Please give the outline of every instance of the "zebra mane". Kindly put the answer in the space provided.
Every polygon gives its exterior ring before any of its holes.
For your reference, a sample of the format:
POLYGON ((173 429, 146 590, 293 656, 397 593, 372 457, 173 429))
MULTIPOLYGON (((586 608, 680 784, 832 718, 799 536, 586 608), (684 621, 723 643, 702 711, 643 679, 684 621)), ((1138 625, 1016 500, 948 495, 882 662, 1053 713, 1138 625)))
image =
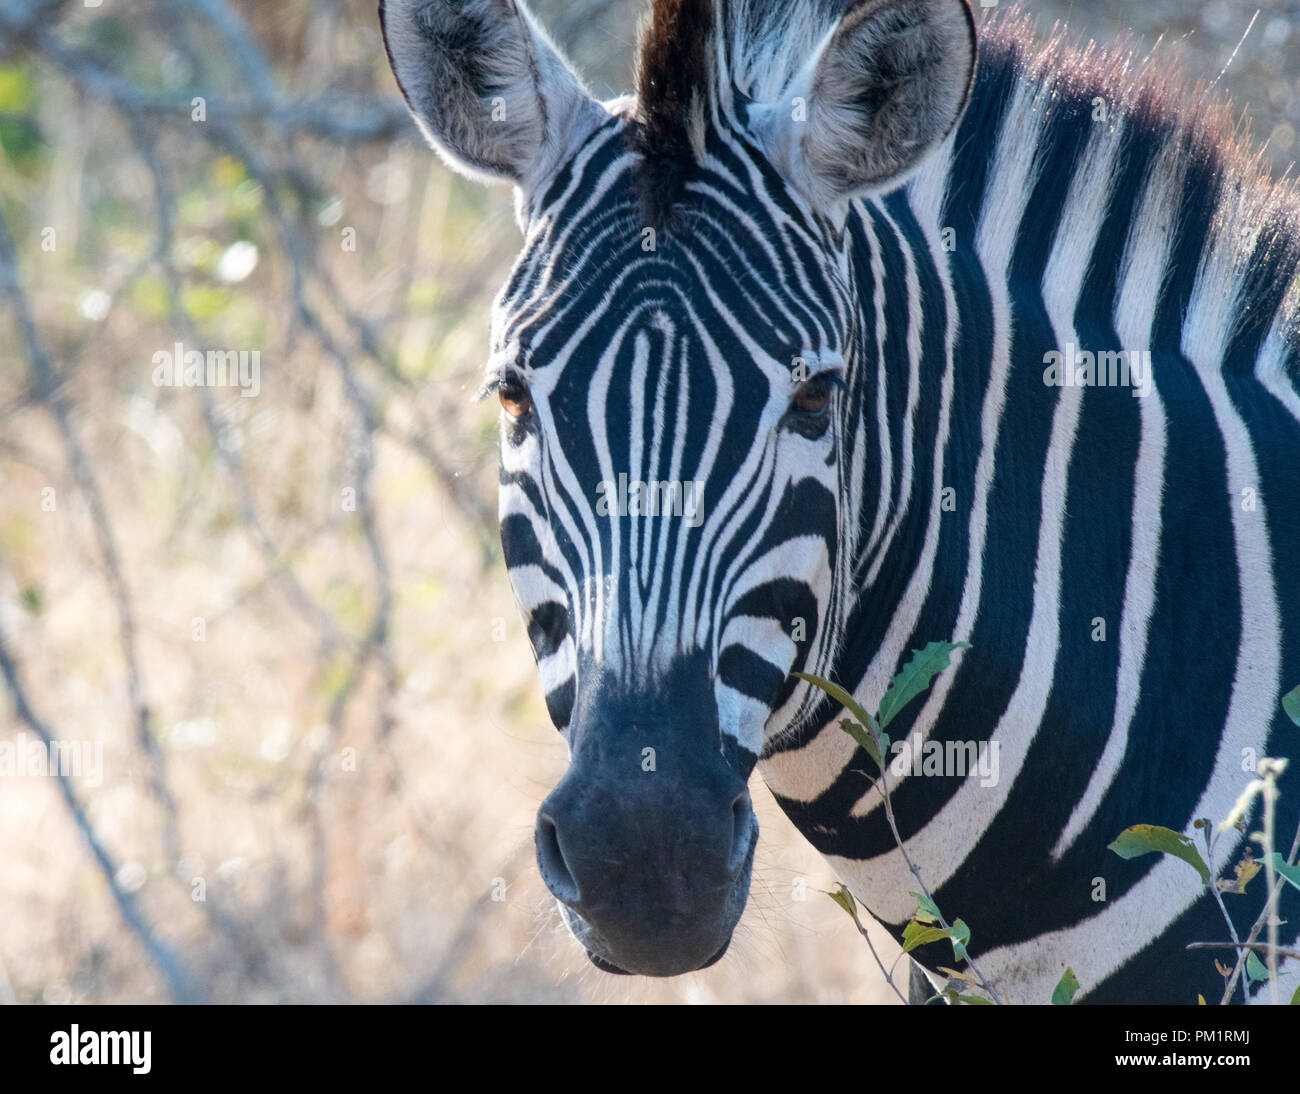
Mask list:
POLYGON ((633 149, 642 157, 641 199, 648 222, 654 223, 666 219, 692 169, 703 152, 707 123, 729 110, 736 94, 761 102, 773 101, 782 93, 849 6, 851 0, 653 0, 640 32, 637 54, 638 124, 631 136, 633 149))
MULTIPOLYGON (((1032 88, 1029 110, 1041 114, 1044 139, 1035 153, 1035 173, 1054 170, 1052 135, 1096 124, 1095 110, 1104 109, 1128 156, 1142 155, 1151 165, 1151 183, 1173 186, 1169 208, 1174 219, 1203 218, 1209 222, 1199 254, 1184 256, 1197 265, 1195 280, 1202 299, 1218 298, 1222 306, 1202 311, 1238 332, 1247 322, 1273 323, 1266 335, 1277 340, 1280 367, 1300 368, 1300 192, 1290 171, 1279 178, 1272 173, 1246 119, 1211 82, 1190 80, 1182 66, 1160 51, 1160 42, 1141 55, 1133 38, 1103 47, 1091 41, 1081 46, 1058 25, 1045 40, 1035 33, 1033 17, 1020 10, 997 12, 980 24, 980 63, 984 73, 968 121, 978 127, 981 111, 994 118, 1019 89, 1032 88), (1238 315, 1227 313, 1234 303, 1241 305, 1238 315)), ((1202 333, 1227 341, 1229 330, 1202 333)))
POLYGON ((664 220, 691 170, 702 153, 706 126, 717 87, 713 56, 715 33, 713 0, 655 0, 641 33, 637 78, 638 94, 638 123, 632 132, 633 147, 642 158, 641 186, 643 207, 650 224, 664 220))

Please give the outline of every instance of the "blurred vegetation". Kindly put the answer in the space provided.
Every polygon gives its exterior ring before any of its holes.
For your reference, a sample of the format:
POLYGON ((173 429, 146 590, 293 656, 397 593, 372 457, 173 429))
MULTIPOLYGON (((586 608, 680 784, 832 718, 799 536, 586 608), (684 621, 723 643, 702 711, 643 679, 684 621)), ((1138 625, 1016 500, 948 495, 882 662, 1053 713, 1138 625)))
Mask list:
MULTIPOLYGON (((819 946, 835 928, 816 891, 831 886, 830 871, 771 808, 751 919, 726 967, 671 983, 629 982, 595 973, 560 924, 532 862, 532 816, 566 759, 544 713, 526 640, 499 559, 495 509, 495 408, 471 401, 482 375, 488 304, 520 243, 508 194, 460 181, 419 142, 388 72, 372 2, 0 2, 0 660, 7 686, 0 740, 51 739, 103 744, 104 781, 0 778, 1 1001, 83 1001, 872 999, 877 988, 865 967, 819 946), (260 353, 260 390, 154 386, 155 356, 176 346, 260 353)), ((600 94, 611 95, 628 79, 635 3, 538 4, 600 94)))
MULTIPOLYGON (((0 778, 1 1001, 292 1000, 884 1000, 887 990, 822 891, 835 884, 828 869, 769 803, 759 805, 765 832, 751 907, 731 955, 715 969, 670 983, 615 980, 593 972, 561 928, 532 862, 531 816, 566 759, 541 703, 529 652, 500 563, 495 516, 495 411, 472 401, 485 355, 487 305, 519 244, 508 195, 459 180, 421 145, 391 82, 371 0, 0 0, 0 663, 7 689, 0 741, 42 736, 104 746, 104 781, 0 778), (156 386, 154 357, 176 347, 257 352, 261 390, 156 386)), ((540 0, 533 6, 602 97, 628 87, 639 0, 540 0)), ((1298 114, 1295 90, 1271 58, 1296 41, 1269 22, 1238 60, 1280 158, 1298 114)), ((1222 34, 1193 37, 1216 72, 1249 18, 1244 5, 1209 5, 1222 34)), ((1115 4, 1086 26, 1104 35, 1125 19, 1115 4)))

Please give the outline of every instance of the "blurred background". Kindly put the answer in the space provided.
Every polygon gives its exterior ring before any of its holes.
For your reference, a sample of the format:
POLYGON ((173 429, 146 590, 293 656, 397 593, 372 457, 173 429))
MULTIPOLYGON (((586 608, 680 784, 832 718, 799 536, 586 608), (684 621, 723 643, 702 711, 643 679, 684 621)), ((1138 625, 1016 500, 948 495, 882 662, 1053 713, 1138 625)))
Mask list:
MULTIPOLYGON (((460 181, 420 144, 392 83, 370 0, 0 0, 0 871, 0 1002, 170 1001, 887 1002, 893 998, 850 920, 824 895, 835 879, 754 781, 762 832, 751 903, 728 956, 711 970, 662 983, 594 971, 559 922, 532 859, 532 817, 565 765, 564 747, 548 721, 501 561, 495 518, 496 404, 472 401, 485 358, 488 306, 519 245, 509 194, 460 181), (154 374, 176 347, 257 352, 260 390, 156 385, 154 374), (51 739, 76 749, 84 770, 67 779, 16 774, 51 739)), ((1222 71, 1258 6, 1234 1, 1036 2, 1040 30, 1062 18, 1080 35, 1107 40, 1130 26, 1207 80, 1222 71)), ((1249 115, 1279 173, 1294 160, 1300 105, 1300 0, 1272 0, 1220 83, 1249 115)), ((628 89, 640 0, 538 0, 532 5, 602 98, 628 89)))

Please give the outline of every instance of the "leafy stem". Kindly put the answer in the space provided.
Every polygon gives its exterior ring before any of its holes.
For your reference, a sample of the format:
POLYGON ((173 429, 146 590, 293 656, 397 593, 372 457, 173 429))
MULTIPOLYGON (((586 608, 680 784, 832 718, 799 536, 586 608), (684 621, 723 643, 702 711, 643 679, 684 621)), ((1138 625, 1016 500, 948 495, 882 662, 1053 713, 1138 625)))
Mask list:
MULTIPOLYGON (((967 950, 971 929, 959 918, 950 923, 941 912, 918 867, 908 853, 893 811, 888 775, 888 758, 891 742, 886 730, 900 711, 928 688, 935 677, 949 666, 952 652, 969 647, 968 643, 933 642, 914 654, 890 683, 875 715, 866 710, 849 691, 830 681, 811 674, 795 673, 798 677, 822 690, 845 708, 852 717, 840 720, 839 725, 867 754, 879 770, 878 779, 862 771, 881 796, 885 818, 902 859, 916 881, 921 893, 913 893, 919 909, 904 931, 903 952, 907 953, 919 946, 945 938, 951 942, 957 959, 966 961, 977 982, 995 1004, 1003 1002, 967 950)), ((865 938, 853 898, 846 889, 832 896, 852 917, 865 938)), ((886 971, 886 980, 901 998, 890 974, 886 971)), ((958 1001, 973 1002, 974 997, 958 996, 958 1001)))

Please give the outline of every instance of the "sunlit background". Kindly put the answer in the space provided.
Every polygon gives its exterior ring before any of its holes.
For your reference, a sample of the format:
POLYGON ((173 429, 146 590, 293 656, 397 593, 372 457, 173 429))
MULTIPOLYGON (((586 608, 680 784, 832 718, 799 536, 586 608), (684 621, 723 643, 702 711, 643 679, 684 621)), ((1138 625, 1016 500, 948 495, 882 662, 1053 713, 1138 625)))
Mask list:
MULTIPOLYGON (((500 558, 495 519, 495 404, 473 402, 485 357, 487 307, 519 244, 509 194, 456 179, 419 143, 390 79, 372 0, 0 0, 0 742, 22 750, 46 735, 77 748, 94 770, 69 779, 0 775, 0 1002, 478 1001, 887 1002, 892 997, 852 923, 826 896, 834 877, 754 781, 762 832, 751 902, 728 957, 711 970, 666 982, 610 977, 593 970, 561 925, 533 863, 534 811, 564 769, 564 746, 549 723, 500 558), (155 385, 156 356, 177 346, 259 353, 258 393, 155 385)), ((1248 2, 1033 3, 1044 32, 1059 18, 1084 35, 1108 39, 1128 26, 1209 81, 1223 70, 1256 11, 1248 2)), ((1293 160, 1300 114, 1300 1, 1284 0, 1264 8, 1220 85, 1247 111, 1279 172, 1293 160)), ((539 0, 534 6, 602 97, 628 88, 640 0, 539 0)))

